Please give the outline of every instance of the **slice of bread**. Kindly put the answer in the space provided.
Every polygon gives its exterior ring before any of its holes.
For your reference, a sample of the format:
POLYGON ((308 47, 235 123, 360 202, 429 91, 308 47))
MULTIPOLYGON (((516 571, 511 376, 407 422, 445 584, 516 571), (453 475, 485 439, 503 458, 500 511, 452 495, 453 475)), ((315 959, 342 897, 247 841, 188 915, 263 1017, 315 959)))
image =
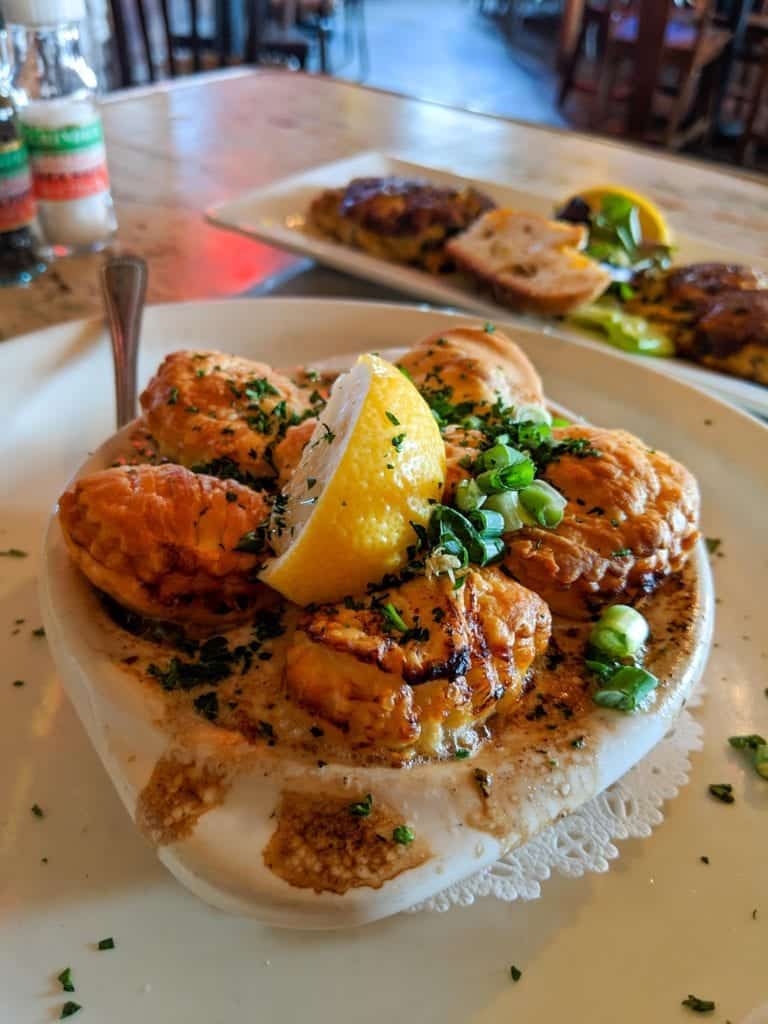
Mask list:
POLYGON ((496 301, 512 308, 552 315, 565 314, 597 298, 610 284, 610 274, 596 262, 579 251, 586 244, 587 232, 583 225, 553 221, 535 213, 506 209, 500 209, 487 212, 467 230, 449 242, 446 248, 458 267, 479 283, 490 289, 496 301))

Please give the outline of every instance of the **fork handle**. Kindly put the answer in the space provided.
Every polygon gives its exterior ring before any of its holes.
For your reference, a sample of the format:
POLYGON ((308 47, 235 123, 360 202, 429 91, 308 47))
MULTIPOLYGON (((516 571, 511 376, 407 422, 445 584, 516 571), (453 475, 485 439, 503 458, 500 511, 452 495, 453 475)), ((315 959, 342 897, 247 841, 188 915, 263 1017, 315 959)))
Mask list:
POLYGON ((113 353, 116 391, 117 425, 119 430, 136 416, 137 383, 137 360, 142 316, 145 300, 148 274, 146 262, 141 257, 133 255, 108 256, 103 265, 101 272, 102 289, 107 315, 113 353))

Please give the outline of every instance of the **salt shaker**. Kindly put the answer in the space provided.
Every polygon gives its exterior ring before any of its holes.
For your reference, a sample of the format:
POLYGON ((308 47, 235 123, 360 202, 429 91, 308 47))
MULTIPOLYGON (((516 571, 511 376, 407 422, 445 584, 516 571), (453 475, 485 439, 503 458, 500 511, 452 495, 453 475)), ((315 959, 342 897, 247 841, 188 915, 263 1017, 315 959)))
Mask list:
POLYGON ((11 94, 19 113, 23 136, 29 153, 40 225, 46 241, 57 255, 102 248, 116 232, 116 222, 110 190, 101 119, 96 102, 96 75, 82 55, 79 24, 85 16, 85 0, 2 0, 12 48, 11 94))

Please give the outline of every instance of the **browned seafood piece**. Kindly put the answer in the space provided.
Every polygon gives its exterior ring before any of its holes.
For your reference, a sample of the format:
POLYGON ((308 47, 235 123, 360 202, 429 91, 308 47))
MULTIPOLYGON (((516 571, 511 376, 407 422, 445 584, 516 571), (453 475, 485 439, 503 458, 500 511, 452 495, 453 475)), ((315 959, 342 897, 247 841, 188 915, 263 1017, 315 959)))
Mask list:
POLYGON ((444 249, 444 241, 468 227, 479 215, 495 206, 488 196, 471 187, 461 188, 431 184, 425 181, 390 176, 353 179, 345 188, 327 190, 314 199, 308 212, 308 223, 324 233, 382 258, 398 262, 418 264, 435 273, 446 268, 448 262, 444 249))
POLYGON ((516 343, 503 331, 479 326, 454 328, 433 334, 419 342, 398 361, 422 393, 433 400, 437 394, 450 405, 462 407, 457 414, 459 419, 474 413, 482 414, 499 402, 504 406, 544 406, 544 396, 540 377, 528 358, 516 343))
POLYGON ((584 439, 585 450, 561 456, 547 466, 543 476, 568 499, 563 520, 554 530, 528 526, 507 536, 506 566, 520 582, 541 596, 555 613, 574 618, 587 618, 605 601, 621 595, 652 591, 665 576, 682 568, 698 537, 697 524, 700 500, 697 482, 687 469, 664 453, 647 447, 642 441, 625 431, 575 425, 554 430, 555 439, 584 439))
POLYGON ((226 481, 195 473, 175 464, 159 466, 144 465, 106 469, 79 480, 59 498, 59 520, 72 558, 91 583, 127 608, 148 617, 219 627, 246 618, 271 592, 254 578, 260 564, 259 556, 235 550, 243 535, 261 525, 269 510, 264 496, 232 480, 226 481))
POLYGON ((524 677, 535 655, 547 645, 551 624, 550 613, 542 600, 495 569, 469 571, 462 587, 454 589, 449 579, 419 577, 371 597, 304 611, 287 654, 286 683, 290 697, 317 717, 343 730, 351 744, 381 746, 430 754, 443 753, 460 732, 482 723, 490 714, 520 696, 524 677), (385 607, 391 604, 408 632, 398 629, 385 607))
POLYGON ((146 422, 162 456, 188 467, 195 467, 219 476, 235 476, 247 482, 276 476, 271 459, 272 448, 285 434, 291 425, 312 414, 311 391, 298 388, 288 378, 266 365, 215 351, 198 352, 180 351, 167 356, 140 398, 146 422))

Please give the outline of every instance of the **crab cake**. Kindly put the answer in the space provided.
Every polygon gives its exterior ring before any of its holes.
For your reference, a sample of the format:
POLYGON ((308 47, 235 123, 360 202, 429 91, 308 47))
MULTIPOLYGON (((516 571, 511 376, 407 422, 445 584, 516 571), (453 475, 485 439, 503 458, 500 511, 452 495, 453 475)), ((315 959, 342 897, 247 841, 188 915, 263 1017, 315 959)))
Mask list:
POLYGON ((545 648, 550 634, 551 616, 542 599, 494 569, 471 570, 457 590, 447 578, 418 577, 369 598, 307 609, 301 616, 287 656, 285 680, 290 697, 319 718, 341 729, 353 745, 371 745, 432 755, 447 752, 458 737, 519 696, 532 659, 545 648))
POLYGON ((261 561, 258 556, 236 550, 244 534, 262 524, 269 511, 264 496, 240 484, 193 473, 179 465, 167 464, 159 466, 116 467, 96 472, 76 482, 59 500, 59 519, 72 559, 92 584, 129 609, 147 617, 219 627, 247 617, 270 593, 255 577, 261 561))
POLYGON ((583 439, 588 445, 577 451, 561 454, 547 466, 542 476, 568 499, 562 522, 553 530, 530 525, 507 536, 506 567, 518 580, 541 596, 555 613, 574 618, 587 618, 605 601, 626 593, 653 590, 663 577, 682 568, 698 537, 697 523, 700 501, 697 483, 687 469, 664 453, 647 447, 642 441, 625 431, 573 425, 553 431, 556 440, 583 439))

